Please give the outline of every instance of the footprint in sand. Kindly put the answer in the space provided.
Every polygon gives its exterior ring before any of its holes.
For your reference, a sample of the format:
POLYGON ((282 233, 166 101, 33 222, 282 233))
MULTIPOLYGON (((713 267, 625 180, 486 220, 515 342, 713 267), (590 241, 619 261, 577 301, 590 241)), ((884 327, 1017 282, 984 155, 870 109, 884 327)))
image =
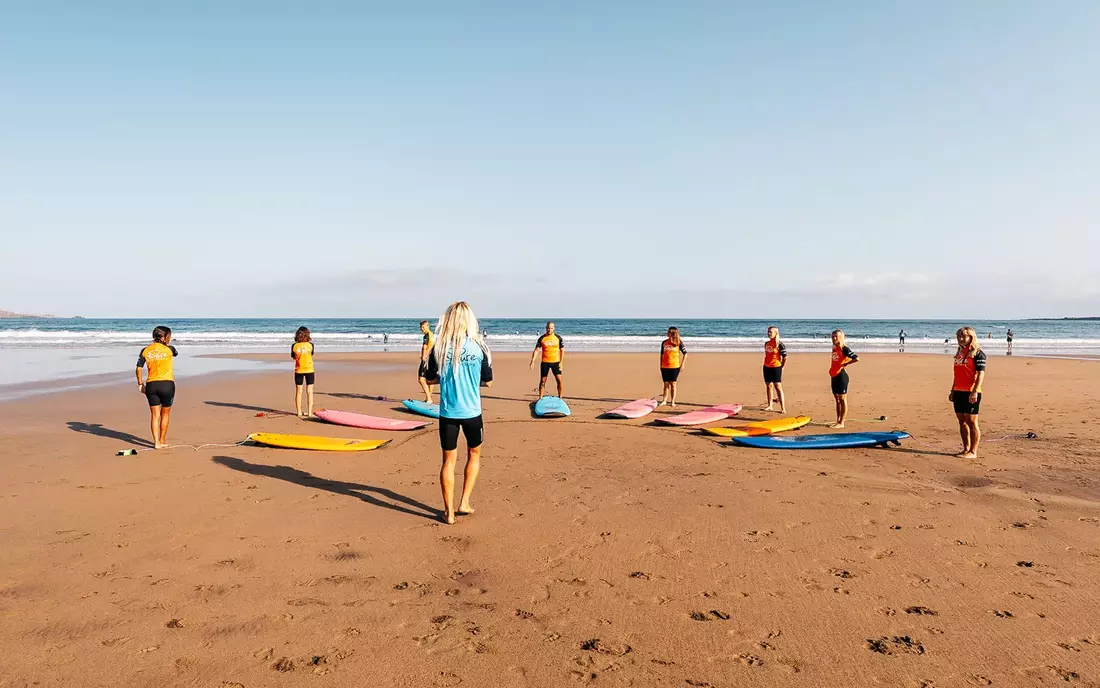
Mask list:
POLYGON ((918 641, 906 635, 907 636, 885 636, 875 639, 867 639, 864 646, 869 650, 876 653, 891 656, 906 654, 924 655, 925 647, 918 641))
POLYGON ((929 608, 921 606, 912 606, 905 608, 906 614, 925 615, 930 616, 936 616, 937 612, 929 608))
POLYGON ((598 638, 593 638, 581 643, 581 650, 592 651, 602 654, 613 656, 623 656, 633 651, 633 648, 629 644, 608 641, 604 641, 598 638))

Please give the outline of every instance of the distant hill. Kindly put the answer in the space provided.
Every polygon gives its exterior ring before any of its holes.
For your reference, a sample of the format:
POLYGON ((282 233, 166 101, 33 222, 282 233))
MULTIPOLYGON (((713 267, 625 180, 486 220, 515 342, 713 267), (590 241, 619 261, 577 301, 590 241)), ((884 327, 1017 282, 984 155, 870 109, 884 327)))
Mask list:
POLYGON ((32 319, 52 319, 57 317, 53 315, 21 314, 0 309, 0 319, 13 319, 17 318, 32 319))

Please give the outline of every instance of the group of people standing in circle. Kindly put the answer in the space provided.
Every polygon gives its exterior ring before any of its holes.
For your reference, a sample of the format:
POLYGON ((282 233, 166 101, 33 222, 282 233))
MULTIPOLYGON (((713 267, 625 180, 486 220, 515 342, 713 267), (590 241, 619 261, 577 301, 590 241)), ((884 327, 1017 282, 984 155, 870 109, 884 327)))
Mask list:
MULTIPOLYGON (((440 482, 444 505, 444 522, 453 524, 457 516, 474 513, 470 498, 479 474, 484 431, 480 387, 493 385, 492 355, 469 303, 461 301, 452 303, 441 316, 434 333, 426 319, 419 324, 423 336, 417 379, 428 403, 432 402, 431 385, 439 385, 439 438, 442 455, 440 482), (467 451, 463 486, 457 506, 454 497, 459 434, 465 436, 467 451)), ((957 348, 953 363, 954 373, 949 397, 957 417, 962 445, 961 458, 976 458, 981 432, 978 421, 987 360, 973 327, 962 327, 956 332, 957 348)), ((154 448, 164 448, 175 394, 173 360, 178 354, 169 327, 159 326, 152 331, 153 342, 142 349, 136 362, 137 387, 147 397, 154 448)), ((299 418, 313 416, 314 348, 308 328, 299 327, 290 351, 294 364, 295 404, 299 418)), ((859 357, 847 344, 843 330, 833 330, 829 372, 836 411, 835 428, 844 428, 848 411, 849 367, 859 361, 859 357)), ((777 327, 768 327, 764 349, 763 372, 766 394, 765 410, 787 411, 782 376, 789 355, 777 327)), ((659 404, 675 406, 678 382, 688 353, 678 328, 670 327, 660 346, 660 373, 664 389, 659 404)), ((554 374, 559 397, 562 393, 564 343, 551 321, 532 352, 531 367, 541 358, 539 396, 544 396, 548 375, 554 374)))

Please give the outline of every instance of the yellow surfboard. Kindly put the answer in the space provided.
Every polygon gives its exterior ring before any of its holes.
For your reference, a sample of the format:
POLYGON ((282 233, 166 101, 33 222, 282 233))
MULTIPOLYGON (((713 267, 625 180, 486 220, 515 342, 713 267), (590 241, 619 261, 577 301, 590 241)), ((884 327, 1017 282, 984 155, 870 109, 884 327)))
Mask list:
POLYGON ((391 440, 364 440, 345 438, 336 438, 313 436, 270 433, 256 433, 249 435, 249 439, 256 443, 274 447, 309 450, 351 452, 372 450, 387 445, 391 440))
POLYGON ((751 423, 734 427, 722 427, 702 428, 703 431, 709 434, 724 437, 735 437, 762 436, 797 429, 807 425, 812 419, 808 416, 798 416, 751 423))

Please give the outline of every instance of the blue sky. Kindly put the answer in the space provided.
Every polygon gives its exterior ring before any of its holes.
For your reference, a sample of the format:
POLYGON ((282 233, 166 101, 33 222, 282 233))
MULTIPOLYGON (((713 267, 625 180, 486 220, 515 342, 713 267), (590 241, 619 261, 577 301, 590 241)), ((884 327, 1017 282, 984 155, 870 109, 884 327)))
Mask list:
POLYGON ((969 2, 793 2, 775 6, 746 2, 366 2, 11 3, 0 9, 0 231, 3 237, 0 308, 93 316, 394 316, 433 311, 454 298, 474 298, 483 315, 774 317, 1002 317, 1100 315, 1100 193, 1099 3, 976 0, 969 2))

